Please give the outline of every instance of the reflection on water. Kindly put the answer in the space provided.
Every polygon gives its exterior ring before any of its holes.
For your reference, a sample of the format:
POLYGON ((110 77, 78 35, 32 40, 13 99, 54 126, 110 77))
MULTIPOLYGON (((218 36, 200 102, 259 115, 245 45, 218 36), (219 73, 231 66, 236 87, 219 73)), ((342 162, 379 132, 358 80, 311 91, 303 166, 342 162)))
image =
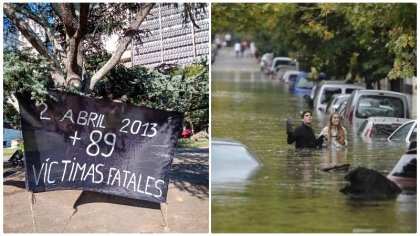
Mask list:
MULTIPOLYGON (((325 172, 320 169, 336 165, 349 164, 351 169, 361 166, 374 169, 386 175, 397 162, 399 158, 407 149, 408 145, 391 143, 385 141, 367 142, 354 135, 355 131, 350 127, 346 127, 349 134, 349 146, 347 150, 318 150, 306 156, 289 155, 294 152, 294 146, 286 143, 285 121, 289 116, 295 125, 300 123, 299 112, 308 108, 303 98, 289 94, 287 86, 263 77, 257 72, 245 72, 212 72, 212 137, 234 139, 244 143, 263 161, 264 165, 242 188, 235 189, 235 185, 212 187, 212 232, 341 232, 345 233, 358 232, 416 232, 416 193, 402 193, 396 200, 378 201, 353 201, 338 191, 346 184, 343 172, 325 172)), ((314 111, 313 127, 317 135, 326 124, 327 115, 314 111)))

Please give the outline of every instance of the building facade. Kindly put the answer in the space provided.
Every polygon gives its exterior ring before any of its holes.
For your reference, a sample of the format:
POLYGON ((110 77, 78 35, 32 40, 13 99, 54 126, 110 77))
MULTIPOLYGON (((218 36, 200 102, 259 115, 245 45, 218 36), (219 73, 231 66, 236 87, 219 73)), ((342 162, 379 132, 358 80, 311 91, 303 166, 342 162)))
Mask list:
POLYGON ((163 63, 168 64, 176 64, 182 67, 209 57, 209 13, 207 8, 204 14, 196 16, 196 23, 200 28, 194 27, 193 22, 184 23, 184 18, 182 13, 185 7, 181 4, 177 7, 170 5, 157 4, 151 11, 150 14, 141 25, 140 30, 146 30, 150 32, 143 40, 142 44, 138 44, 132 45, 132 66, 141 65, 151 69, 163 63))

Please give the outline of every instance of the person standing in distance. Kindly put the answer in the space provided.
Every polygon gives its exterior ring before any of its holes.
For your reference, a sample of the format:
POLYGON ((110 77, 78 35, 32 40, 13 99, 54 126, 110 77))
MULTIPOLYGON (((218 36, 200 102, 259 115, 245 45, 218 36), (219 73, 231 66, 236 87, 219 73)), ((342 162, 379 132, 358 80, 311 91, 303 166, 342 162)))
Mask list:
POLYGON ((295 149, 306 149, 317 148, 321 147, 324 140, 323 134, 317 140, 313 130, 311 126, 312 119, 312 115, 311 111, 303 111, 301 114, 302 124, 293 130, 291 124, 290 119, 287 120, 287 126, 286 130, 287 134, 287 144, 291 144, 295 142, 295 149))
POLYGON ((236 52, 236 57, 239 57, 239 55, 241 51, 241 43, 240 42, 236 42, 234 46, 235 54, 236 52))

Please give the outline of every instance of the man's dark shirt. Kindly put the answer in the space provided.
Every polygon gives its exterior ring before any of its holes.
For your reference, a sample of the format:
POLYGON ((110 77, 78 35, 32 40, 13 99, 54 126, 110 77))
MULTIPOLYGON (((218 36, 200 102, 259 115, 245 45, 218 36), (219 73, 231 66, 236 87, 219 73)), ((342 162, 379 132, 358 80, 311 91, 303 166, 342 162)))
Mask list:
POLYGON ((313 129, 309 126, 302 123, 302 125, 295 128, 293 132, 291 132, 291 131, 287 133, 287 143, 291 145, 294 141, 296 149, 313 148, 319 147, 321 146, 323 141, 323 137, 321 137, 317 140, 314 133, 313 129))

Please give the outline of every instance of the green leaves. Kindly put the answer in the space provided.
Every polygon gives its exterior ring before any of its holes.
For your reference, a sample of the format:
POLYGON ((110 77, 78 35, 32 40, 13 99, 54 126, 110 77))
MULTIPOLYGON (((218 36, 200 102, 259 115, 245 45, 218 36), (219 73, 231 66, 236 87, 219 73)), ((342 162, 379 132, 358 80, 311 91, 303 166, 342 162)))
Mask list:
POLYGON ((50 75, 48 71, 51 66, 44 58, 38 55, 32 55, 27 51, 4 51, 4 58, 3 74, 4 82, 4 91, 6 96, 10 96, 16 92, 31 91, 34 100, 43 100, 47 95, 47 88, 51 87, 52 83, 50 75))
POLYGON ((156 71, 150 71, 141 67, 127 68, 119 64, 106 75, 105 79, 97 83, 93 92, 92 96, 112 100, 121 100, 131 104, 140 105, 152 108, 171 110, 185 113, 185 122, 192 124, 197 132, 207 128, 209 123, 209 82, 208 65, 204 64, 194 64, 183 69, 176 66, 163 66, 156 71))
POLYGON ((345 78, 346 74, 360 75, 368 80, 388 77, 392 79, 412 77, 416 75, 416 53, 417 49, 416 40, 416 12, 416 3, 280 3, 232 4, 222 3, 220 4, 212 4, 212 34, 214 35, 220 32, 229 32, 244 35, 249 39, 254 40, 261 54, 270 51, 279 56, 296 56, 302 66, 302 70, 308 71, 312 68, 326 72, 327 77, 345 78))

